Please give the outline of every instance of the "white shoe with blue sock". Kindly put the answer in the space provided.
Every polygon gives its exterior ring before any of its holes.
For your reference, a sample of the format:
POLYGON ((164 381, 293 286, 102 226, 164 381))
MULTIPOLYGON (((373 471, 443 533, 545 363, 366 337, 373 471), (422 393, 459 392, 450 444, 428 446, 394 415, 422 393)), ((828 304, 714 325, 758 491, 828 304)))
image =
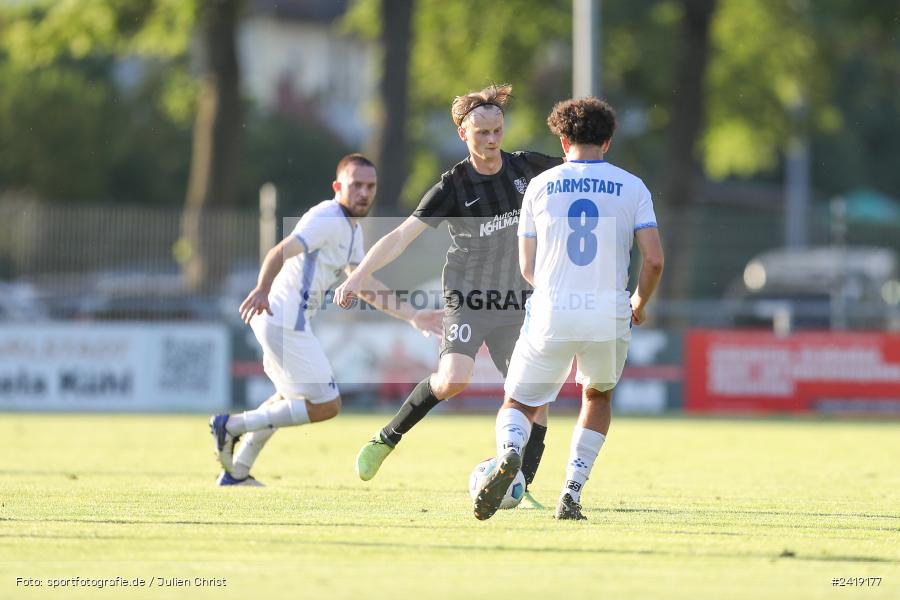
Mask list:
POLYGON ((243 478, 236 478, 226 471, 223 470, 217 480, 217 485, 222 486, 233 486, 256 487, 264 487, 264 485, 253 477, 249 475, 243 478))

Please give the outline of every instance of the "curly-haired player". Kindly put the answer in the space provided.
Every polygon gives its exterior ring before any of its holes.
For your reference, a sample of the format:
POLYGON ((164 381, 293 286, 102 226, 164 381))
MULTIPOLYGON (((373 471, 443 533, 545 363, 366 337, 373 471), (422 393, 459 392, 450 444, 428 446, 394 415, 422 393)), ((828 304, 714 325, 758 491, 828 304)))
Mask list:
POLYGON ((608 431, 611 417, 611 393, 623 370, 631 334, 631 325, 644 323, 646 304, 657 286, 663 267, 663 254, 649 190, 639 178, 605 161, 616 125, 614 111, 606 102, 590 97, 559 102, 548 116, 548 127, 559 137, 568 162, 542 173, 531 181, 525 195, 518 229, 520 266, 523 277, 535 286, 522 332, 516 344, 505 383, 506 398, 498 414, 496 433, 498 467, 485 479, 473 505, 476 518, 483 520, 493 516, 522 462, 522 454, 536 413, 555 399, 570 372, 574 358, 577 362, 576 380, 583 388, 582 408, 573 434, 565 481, 556 510, 557 519, 583 520, 579 497, 608 431), (636 238, 643 259, 637 289, 630 298, 627 290, 630 252, 636 238))

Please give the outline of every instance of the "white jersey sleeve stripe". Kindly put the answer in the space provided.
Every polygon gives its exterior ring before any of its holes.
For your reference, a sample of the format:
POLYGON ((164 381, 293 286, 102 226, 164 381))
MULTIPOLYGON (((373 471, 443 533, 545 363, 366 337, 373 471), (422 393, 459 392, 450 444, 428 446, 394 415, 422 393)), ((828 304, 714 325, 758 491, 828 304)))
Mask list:
POLYGON ((348 263, 359 263, 364 256, 364 236, 359 224, 354 227, 339 204, 334 199, 321 202, 307 211, 290 234, 303 245, 303 252, 285 260, 281 270, 275 278, 269 296, 271 315, 264 313, 260 317, 288 330, 309 331, 311 321, 318 309, 323 307, 327 300, 327 292, 345 269, 348 263))
POLYGON ((356 238, 356 229, 351 227, 351 239, 349 245, 346 262, 350 265, 354 250, 354 246, 356 238))
POLYGON ((296 239, 301 242, 304 248, 304 253, 308 252, 309 250, 309 246, 305 239, 304 240, 303 236, 298 233, 294 233, 293 236, 296 239))
POLYGON ((319 253, 319 249, 306 254, 304 258, 301 289, 300 294, 300 301, 298 313, 294 328, 297 332, 306 330, 306 317, 310 288, 314 279, 316 268, 316 263, 319 253))
POLYGON ((657 228, 658 226, 656 222, 646 222, 648 223, 643 223, 639 224, 634 227, 634 231, 637 231, 641 229, 648 228, 657 228))

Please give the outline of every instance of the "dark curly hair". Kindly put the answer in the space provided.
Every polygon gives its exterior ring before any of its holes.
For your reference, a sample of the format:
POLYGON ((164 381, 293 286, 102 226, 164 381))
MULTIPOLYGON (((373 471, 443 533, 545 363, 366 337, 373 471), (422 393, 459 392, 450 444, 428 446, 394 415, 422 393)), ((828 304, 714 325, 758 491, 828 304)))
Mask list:
POLYGON ((512 86, 509 84, 493 84, 477 92, 471 92, 465 95, 455 97, 451 106, 451 113, 454 123, 459 127, 467 116, 475 109, 482 106, 494 106, 498 108, 502 111, 507 101, 511 94, 512 86))
POLYGON ((550 130, 555 136, 567 138, 573 144, 604 145, 612 136, 616 127, 616 118, 614 109, 604 100, 590 96, 585 98, 571 99, 558 102, 551 111, 547 119, 547 123, 550 130))

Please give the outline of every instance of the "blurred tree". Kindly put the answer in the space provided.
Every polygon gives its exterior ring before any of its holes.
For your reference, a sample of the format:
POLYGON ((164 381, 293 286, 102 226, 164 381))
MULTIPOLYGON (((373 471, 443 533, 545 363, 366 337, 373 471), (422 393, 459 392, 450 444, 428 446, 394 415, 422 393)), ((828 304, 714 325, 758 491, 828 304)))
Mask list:
MULTIPOLYGON (((197 0, 139 0, 66 2, 35 1, 12 6, 0 4, 0 164, 0 184, 4 189, 21 188, 47 199, 184 205, 191 158, 191 139, 201 84, 189 71, 189 41, 195 34, 197 0)), ((278 186, 283 207, 292 214, 309 206, 308 189, 329 189, 332 166, 348 150, 324 125, 260 111, 249 105, 244 108, 247 139, 239 172, 237 201, 243 206, 256 207, 260 183, 271 180, 278 186)))
POLYGON ((374 158, 378 167, 380 207, 390 213, 395 212, 400 204, 409 163, 408 140, 408 111, 411 29, 412 17, 415 5, 414 0, 380 0, 381 21, 386 24, 381 34, 381 43, 383 50, 382 73, 379 89, 381 115, 376 125, 374 158))
POLYGON ((703 158, 706 170, 711 177, 746 176, 777 170, 781 163, 780 157, 792 133, 809 132, 810 127, 831 104, 825 81, 829 68, 821 60, 821 47, 826 41, 817 42, 813 28, 814 5, 802 0, 772 0, 765 2, 745 2, 741 0, 720 0, 720 7, 711 29, 712 54, 706 86, 709 107, 708 122, 703 139, 703 158), (802 120, 792 119, 791 112, 801 107, 808 117, 802 120))
POLYGON ((818 0, 812 15, 813 26, 822 63, 830 66, 827 95, 831 102, 814 115, 811 152, 813 177, 816 187, 827 198, 863 187, 871 187, 900 199, 900 169, 895 168, 900 154, 900 116, 900 8, 897 3, 880 0, 818 0))
POLYGON ((635 0, 631 2, 603 2, 603 68, 602 94, 616 107, 619 123, 609 158, 616 164, 641 176, 658 200, 665 171, 668 130, 672 119, 673 80, 674 61, 680 53, 680 30, 683 12, 680 0, 635 0))
POLYGON ((620 109, 621 126, 613 151, 614 161, 647 177, 655 194, 668 253, 666 295, 690 296, 704 273, 696 268, 695 253, 707 235, 690 227, 699 219, 696 186, 703 176, 713 179, 753 179, 777 183, 782 176, 782 157, 792 136, 809 136, 812 141, 813 186, 827 196, 865 185, 888 191, 900 189, 900 171, 886 166, 900 151, 900 136, 884 134, 900 130, 900 22, 895 2, 838 0, 770 0, 766 2, 718 0, 710 13, 709 0, 646 0, 629 3, 604 3, 604 91, 620 109), (632 120, 647 126, 643 131, 629 131, 632 120), (642 108, 645 119, 629 118, 642 108))
POLYGON ((236 47, 236 33, 240 0, 203 0, 199 12, 201 34, 203 45, 204 72, 195 121, 190 175, 182 221, 182 237, 178 244, 178 257, 183 265, 188 284, 195 291, 206 290, 225 275, 226 264, 224 254, 216 251, 210 243, 210 232, 206 231, 206 211, 212 207, 230 207, 236 204, 241 131, 243 126, 239 86, 240 78, 236 47))
POLYGON ((549 136, 545 123, 546 114, 559 97, 559 90, 569 90, 571 79, 567 69, 570 63, 571 0, 549 0, 537 3, 527 0, 512 0, 487 4, 474 0, 461 0, 447 3, 430 3, 416 14, 415 36, 413 101, 440 112, 448 126, 448 137, 456 138, 449 110, 453 97, 494 83, 513 83, 513 95, 505 143, 510 148, 544 137, 546 148, 558 150, 558 141, 549 136), (564 76, 560 76, 560 66, 565 66, 564 76))
POLYGON ((40 196, 75 200, 172 201, 184 192, 177 185, 183 178, 184 153, 177 150, 185 112, 192 113, 191 105, 178 116, 168 110, 169 98, 192 94, 183 59, 193 19, 189 4, 175 0, 67 1, 58 2, 36 1, 0 6, 0 90, 0 113, 5 126, 0 129, 0 180, 6 188, 28 189, 40 196), (122 61, 122 57, 148 51, 146 62, 122 61))
MULTIPOLYGON (((881 0, 717 0, 714 13, 706 14, 714 0, 634 0, 603 3, 603 92, 619 110, 620 126, 610 159, 647 179, 663 212, 671 200, 687 211, 695 208, 695 192, 676 186, 690 186, 698 170, 710 178, 779 178, 784 145, 794 132, 810 135, 815 187, 828 195, 867 185, 896 196, 900 191, 900 170, 895 167, 900 143, 900 22, 895 3, 881 0), (803 106, 802 118, 790 118, 791 106, 803 106), (707 50, 691 44, 702 43, 705 26, 707 50)), ((188 71, 189 43, 195 37, 201 8, 224 0, 23 0, 0 4, 0 187, 30 189, 47 198, 183 203, 188 185, 191 134, 202 86, 188 71)), ((409 77, 405 116, 388 117, 407 125, 409 143, 383 141, 382 156, 412 155, 408 168, 397 171, 406 178, 406 198, 414 202, 444 166, 465 154, 447 113, 452 97, 495 81, 514 84, 505 147, 559 152, 557 142, 545 132, 544 117, 554 101, 569 95, 571 1, 506 0, 496 3, 457 0, 417 3, 410 17, 409 77)), ((251 114, 232 123, 246 124, 248 150, 234 185, 244 205, 254 205, 259 184, 269 178, 297 199, 305 186, 327 185, 330 175, 321 143, 337 154, 343 149, 322 127, 290 125, 276 117, 251 114)), ((404 36, 381 30, 381 22, 402 23, 384 12, 415 1, 356 0, 346 20, 355 31, 393 44, 404 36)), ((387 85, 387 71, 404 74, 402 53, 386 65, 384 93, 401 94, 402 83, 387 85)), ((207 201, 235 203, 236 194, 207 192, 207 201)), ((702 240, 685 232, 678 247, 702 240)), ((382 159, 382 185, 393 162, 382 159)), ((182 257, 190 256, 191 245, 181 244, 182 257)), ((384 101, 388 107, 402 107, 402 100, 384 101)), ((664 225, 664 240, 675 233, 664 225)))
POLYGON ((351 150, 336 135, 323 126, 307 121, 299 121, 256 110, 248 109, 246 134, 242 144, 244 148, 239 191, 241 197, 251 199, 257 207, 260 187, 263 182, 272 182, 278 190, 278 212, 282 215, 300 215, 317 202, 328 197, 334 177, 334 167, 341 158, 351 150))
POLYGON ((96 196, 106 191, 108 184, 108 166, 114 161, 113 148, 106 142, 110 127, 104 116, 104 110, 112 108, 113 102, 110 86, 95 85, 84 74, 69 69, 47 68, 37 72, 30 72, 4 65, 0 70, 0 123, 0 179, 5 187, 28 188, 35 182, 37 193, 63 191, 74 198, 96 196), (79 144, 78 153, 72 152, 72 142, 79 144))
MULTIPOLYGON (((58 63, 89 60, 100 55, 124 57, 134 55, 172 59, 185 55, 198 16, 201 24, 205 68, 196 112, 191 169, 182 223, 183 236, 176 247, 176 256, 183 264, 189 285, 194 290, 206 289, 210 282, 224 275, 219 253, 211 252, 203 233, 204 211, 209 206, 233 206, 236 200, 241 122, 238 68, 235 47, 235 32, 240 0, 64 0, 60 2, 27 2, 10 13, 14 18, 5 28, 4 49, 13 65, 32 73, 58 63)), ((102 168, 102 161, 92 170, 102 168)))
POLYGON ((690 252, 694 245, 685 241, 692 239, 691 221, 683 218, 676 224, 666 216, 678 212, 684 217, 685 208, 694 201, 696 184, 702 171, 696 146, 704 126, 706 98, 704 91, 710 44, 710 27, 717 0, 678 0, 682 15, 678 32, 678 49, 673 56, 674 65, 670 106, 671 121, 667 129, 664 175, 657 205, 664 223, 671 223, 676 226, 664 228, 669 272, 676 276, 664 279, 663 285, 670 297, 687 298, 691 292, 691 281, 685 274, 689 272, 690 252))
MULTIPOLYGON (((511 102, 504 146, 512 150, 539 137, 543 151, 560 153, 558 143, 548 135, 544 123, 545 115, 558 97, 555 91, 569 84, 569 73, 560 78, 558 64, 565 63, 571 21, 570 0, 549 0, 542 2, 513 0, 497 3, 485 3, 474 0, 460 0, 452 2, 424 2, 417 4, 412 19, 412 55, 408 110, 406 114, 414 156, 403 187, 407 202, 414 204, 422 193, 434 180, 441 167, 436 157, 439 139, 452 143, 457 135, 448 111, 454 96, 482 88, 491 83, 512 82, 514 97, 511 102)), ((380 0, 356 0, 345 18, 347 28, 374 40, 382 35, 385 14, 380 0)), ((464 146, 459 142, 459 153, 454 162, 464 156, 464 146)))

